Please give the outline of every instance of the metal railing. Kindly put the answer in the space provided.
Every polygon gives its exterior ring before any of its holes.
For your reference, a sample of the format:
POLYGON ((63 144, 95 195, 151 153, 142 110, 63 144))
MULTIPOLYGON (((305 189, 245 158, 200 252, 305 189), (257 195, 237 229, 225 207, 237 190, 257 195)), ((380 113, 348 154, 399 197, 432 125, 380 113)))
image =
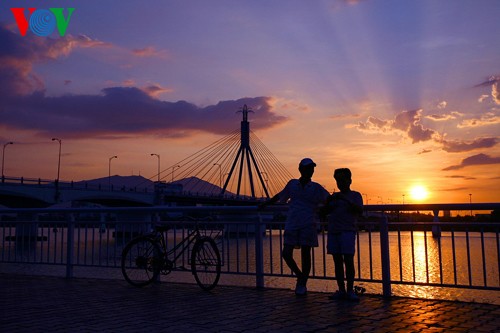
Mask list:
MULTIPOLYGON (((0 268, 16 264, 27 264, 64 266, 66 278, 72 277, 76 267, 120 268, 121 250, 132 237, 150 230, 153 224, 170 224, 167 239, 173 245, 182 239, 192 222, 182 221, 181 216, 212 216, 214 221, 203 221, 204 229, 216 239, 223 260, 222 275, 236 275, 253 277, 257 287, 264 287, 268 280, 276 278, 291 280, 292 275, 281 256, 286 207, 279 206, 260 211, 255 207, 158 207, 136 208, 24 209, 0 209, 0 268)), ((365 213, 379 216, 360 223, 355 260, 357 282, 380 285, 383 296, 390 296, 399 286, 424 287, 437 287, 500 291, 500 222, 439 222, 439 210, 468 211, 499 210, 500 203, 486 204, 420 205, 374 205, 365 207, 365 213), (433 211, 432 222, 394 222, 402 213, 411 211, 433 211)), ((327 235, 323 224, 318 231, 319 247, 313 249, 311 280, 331 282, 334 278, 333 260, 326 254, 327 235)), ((187 256, 184 265, 189 267, 187 256)))
POLYGON ((65 181, 51 180, 38 178, 10 177, 4 176, 0 178, 0 185, 4 184, 7 185, 32 186, 36 186, 42 188, 52 188, 62 190, 62 189, 71 190, 81 190, 98 191, 113 192, 124 191, 146 193, 154 194, 154 189, 153 185, 147 186, 132 187, 122 186, 114 186, 112 183, 110 187, 106 181, 100 183, 81 181, 76 182, 70 181, 65 181))

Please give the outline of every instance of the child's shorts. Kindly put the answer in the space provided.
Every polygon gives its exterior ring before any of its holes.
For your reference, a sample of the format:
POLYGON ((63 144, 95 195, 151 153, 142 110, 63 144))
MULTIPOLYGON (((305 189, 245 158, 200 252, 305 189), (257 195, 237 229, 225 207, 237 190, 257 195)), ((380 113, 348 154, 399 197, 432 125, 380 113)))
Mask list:
POLYGON ((313 226, 309 226, 301 229, 293 230, 285 230, 284 235, 284 245, 300 246, 304 246, 317 247, 318 245, 318 237, 316 227, 314 224, 313 226))
POLYGON ((352 231, 344 231, 346 232, 330 233, 328 234, 327 247, 327 254, 350 254, 355 255, 355 250, 356 232, 352 231))

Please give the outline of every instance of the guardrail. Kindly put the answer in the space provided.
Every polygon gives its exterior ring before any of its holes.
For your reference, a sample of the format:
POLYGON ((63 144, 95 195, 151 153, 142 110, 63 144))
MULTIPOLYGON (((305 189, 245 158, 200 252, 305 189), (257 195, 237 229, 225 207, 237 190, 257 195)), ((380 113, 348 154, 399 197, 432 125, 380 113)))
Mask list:
POLYGON ((4 184, 8 185, 31 186, 35 186, 47 188, 52 188, 61 190, 64 189, 79 190, 102 191, 110 192, 117 191, 128 191, 144 193, 154 193, 154 185, 146 186, 136 186, 132 187, 120 186, 115 186, 104 181, 104 183, 91 183, 84 181, 72 182, 74 181, 64 181, 50 180, 38 178, 12 177, 7 177, 3 176, 1 179, 0 185, 4 184))
MULTIPOLYGON (((19 264, 53 265, 66 267, 66 277, 71 278, 76 267, 120 268, 121 250, 133 236, 149 231, 153 224, 169 224, 168 240, 174 244, 180 240, 190 226, 189 222, 179 220, 179 216, 213 216, 215 221, 204 221, 207 230, 223 228, 223 233, 216 238, 223 258, 222 274, 254 277, 256 287, 264 287, 269 280, 277 278, 290 281, 293 276, 281 257, 284 218, 287 208, 283 206, 275 206, 259 212, 256 207, 157 207, 139 208, 19 209, 0 209, 0 265, 19 264)), ((356 267, 356 282, 380 285, 383 296, 391 296, 396 288, 435 287, 500 291, 500 222, 439 222, 439 210, 488 211, 500 209, 500 203, 485 204, 388 205, 375 205, 365 206, 365 213, 379 216, 360 223, 355 261, 356 267), (393 221, 405 211, 432 211, 432 222, 403 222, 393 221)), ((318 233, 319 247, 314 249, 311 281, 325 281, 333 285, 334 276, 333 261, 326 254, 327 235, 323 224, 318 233)), ((184 266, 189 267, 186 256, 184 266)))

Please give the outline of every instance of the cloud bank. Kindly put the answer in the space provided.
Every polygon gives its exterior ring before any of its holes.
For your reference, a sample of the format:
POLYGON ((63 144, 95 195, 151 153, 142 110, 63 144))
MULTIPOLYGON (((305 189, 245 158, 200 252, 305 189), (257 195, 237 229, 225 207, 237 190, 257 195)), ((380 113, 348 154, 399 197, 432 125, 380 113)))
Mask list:
MULTIPOLYGON (((429 128, 425 128, 420 122, 422 118, 422 109, 410 111, 403 111, 397 114, 393 120, 385 120, 370 116, 366 122, 360 122, 353 127, 362 132, 369 133, 397 134, 410 139, 414 143, 430 141, 439 144, 444 151, 452 153, 465 152, 480 149, 493 147, 500 142, 499 138, 494 136, 477 138, 469 141, 463 140, 446 140, 444 134, 441 134, 434 130, 429 128)), ((458 118, 462 114, 458 112, 452 112, 447 115, 435 115, 427 116, 424 118, 436 121, 444 121, 458 118)), ((418 154, 430 152, 430 150, 424 150, 418 154)), ((491 117, 484 120, 492 122, 491 117)))
POLYGON ((474 140, 470 141, 452 141, 442 140, 443 145, 442 149, 448 152, 459 152, 470 151, 476 149, 486 148, 490 148, 496 145, 499 141, 499 139, 495 137, 487 137, 483 138, 478 138, 474 140))
POLYGON ((455 165, 442 169, 443 171, 456 170, 461 169, 465 167, 477 165, 479 165, 500 164, 500 157, 494 157, 484 154, 477 154, 463 159, 459 165, 455 165))
MULTIPOLYGON (((247 97, 234 100, 222 101, 214 105, 199 107, 186 101, 168 102, 155 98, 160 94, 170 90, 159 85, 152 85, 142 88, 130 86, 126 87, 119 86, 103 89, 100 94, 90 95, 69 95, 53 97, 46 94, 43 79, 33 71, 34 65, 67 56, 76 48, 110 47, 110 45, 84 36, 68 36, 56 39, 29 37, 20 37, 0 24, 0 90, 0 125, 13 129, 31 130, 40 135, 46 135, 80 138, 95 136, 110 138, 139 133, 171 137, 185 136, 198 131, 225 134, 238 128, 241 117, 235 114, 245 103, 256 113, 251 114, 252 129, 270 128, 288 119, 273 112, 271 98, 266 96, 256 97, 247 97)), ((139 56, 152 56, 158 51, 149 48, 132 51, 139 56)))
POLYGON ((420 124, 422 109, 416 109, 418 110, 407 111, 403 111, 396 115, 393 120, 383 120, 370 116, 366 122, 360 122, 354 127, 363 132, 374 133, 374 132, 389 133, 398 133, 412 140, 412 143, 424 142, 432 139, 439 135, 437 132, 431 129, 425 128, 420 124))

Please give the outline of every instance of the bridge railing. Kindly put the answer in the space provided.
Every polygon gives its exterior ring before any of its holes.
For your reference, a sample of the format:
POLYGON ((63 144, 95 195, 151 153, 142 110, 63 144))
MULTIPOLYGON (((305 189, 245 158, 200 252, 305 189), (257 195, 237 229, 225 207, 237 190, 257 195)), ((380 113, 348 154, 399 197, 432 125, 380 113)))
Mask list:
MULTIPOLYGON (((184 207, 41 209, 0 209, 0 271, 14 271, 28 265, 41 274, 57 267, 60 273, 71 277, 91 268, 92 274, 121 278, 119 269, 122 249, 132 237, 151 230, 153 224, 169 224, 168 239, 174 244, 181 239, 190 225, 181 216, 213 216, 213 221, 204 221, 207 230, 223 229, 222 233, 215 235, 223 259, 222 280, 232 285, 236 281, 259 286, 294 287, 293 275, 281 257, 286 207, 279 206, 260 211, 255 207, 184 207)), ((458 222, 439 222, 445 218, 438 212, 451 209, 458 213, 499 210, 500 203, 487 204, 417 205, 374 205, 365 207, 366 219, 359 224, 355 261, 356 269, 356 282, 365 285, 369 291, 386 295, 403 294, 409 290, 421 298, 429 294, 429 288, 451 288, 455 290, 469 290, 500 291, 500 222, 464 222, 471 217, 467 215, 458 222), (431 213, 415 215, 415 211, 431 213), (410 218, 414 221, 401 221, 410 218), (419 221, 428 218, 427 222, 419 221)), ((324 223, 318 226, 319 247, 314 248, 310 284, 315 289, 325 291, 335 290, 333 261, 326 251, 327 236, 324 223)), ((169 278, 193 281, 177 271, 169 278)), ((180 265, 189 266, 186 256, 180 265)), ((300 251, 296 251, 295 256, 300 262, 300 251)))
POLYGON ((84 181, 73 182, 52 180, 37 178, 13 177, 4 177, 1 178, 0 185, 4 184, 9 185, 16 185, 46 187, 62 190, 63 189, 85 190, 96 191, 124 191, 148 193, 154 193, 154 186, 116 186, 112 184, 110 186, 107 182, 99 183, 91 183, 84 181))

